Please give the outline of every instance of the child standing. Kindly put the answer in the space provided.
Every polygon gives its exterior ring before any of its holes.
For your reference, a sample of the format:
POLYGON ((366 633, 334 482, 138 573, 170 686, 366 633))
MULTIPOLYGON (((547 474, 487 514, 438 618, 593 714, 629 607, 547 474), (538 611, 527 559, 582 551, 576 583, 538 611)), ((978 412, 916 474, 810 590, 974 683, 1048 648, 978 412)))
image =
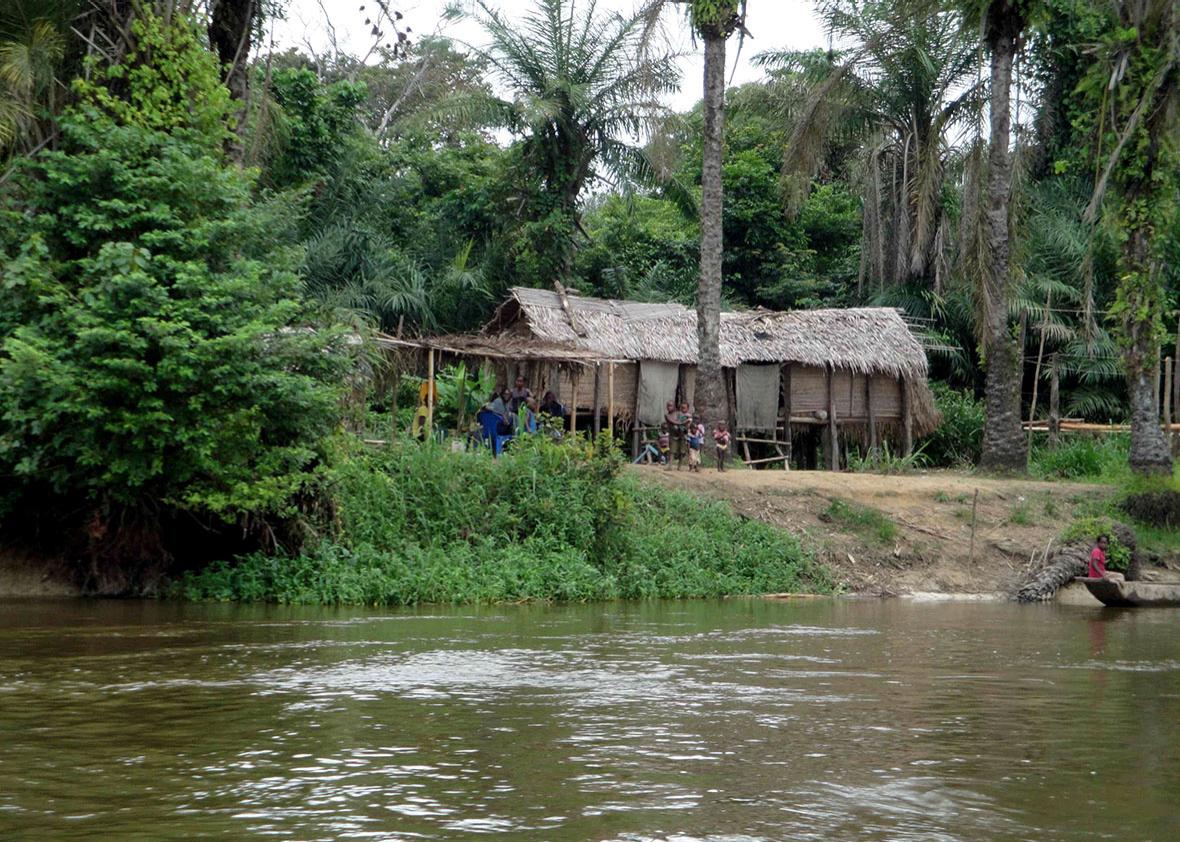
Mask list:
POLYGON ((690 420, 687 431, 686 438, 689 450, 689 472, 699 472, 705 432, 704 425, 695 417, 690 420))
POLYGON ((725 462, 731 438, 726 422, 719 421, 713 433, 713 438, 716 449, 716 454, 717 470, 722 473, 725 469, 725 462))

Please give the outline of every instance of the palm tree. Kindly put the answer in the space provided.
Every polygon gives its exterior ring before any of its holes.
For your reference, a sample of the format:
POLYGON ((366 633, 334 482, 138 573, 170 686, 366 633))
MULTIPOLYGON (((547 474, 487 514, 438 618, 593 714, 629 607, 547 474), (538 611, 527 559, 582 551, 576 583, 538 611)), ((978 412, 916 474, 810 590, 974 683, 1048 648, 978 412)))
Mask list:
POLYGON ((701 240, 697 303, 698 356, 695 399, 697 413, 708 427, 728 416, 727 394, 722 377, 719 343, 723 250, 723 204, 722 169, 725 108, 725 84, 726 40, 742 25, 745 11, 745 0, 690 0, 689 15, 693 31, 704 43, 704 75, 702 161, 700 219, 701 240))
POLYGON ((534 218, 555 214, 567 224, 550 247, 557 250, 560 272, 568 276, 572 260, 572 232, 578 228, 578 201, 587 183, 597 177, 624 181, 647 176, 649 169, 638 147, 627 143, 627 138, 637 141, 665 112, 658 96, 676 89, 677 77, 673 55, 656 49, 659 3, 646 4, 631 16, 599 12, 595 0, 577 6, 573 0, 535 0, 531 12, 521 20, 511 20, 481 0, 475 17, 490 38, 490 45, 477 51, 501 86, 511 92, 512 99, 496 99, 480 93, 455 98, 449 108, 470 112, 521 137, 522 165, 538 183, 545 206, 533 210, 534 218))
POLYGON ((859 149, 859 163, 854 167, 865 205, 860 284, 864 291, 898 285, 920 285, 941 293, 949 277, 953 236, 951 215, 946 198, 960 154, 959 141, 968 135, 984 89, 975 79, 978 47, 963 31, 960 16, 947 11, 917 12, 912 4, 863 4, 845 0, 828 0, 819 7, 830 33, 849 47, 825 53, 767 52, 755 58, 781 82, 796 86, 801 78, 808 87, 783 114, 791 128, 784 154, 784 175, 795 188, 792 193, 805 195, 810 180, 824 165, 832 137, 839 137, 841 153, 850 145, 859 149))
POLYGON ((989 0, 984 11, 984 38, 990 58, 989 132, 985 222, 986 228, 987 264, 981 278, 982 325, 987 376, 984 395, 985 419, 980 467, 988 470, 1023 471, 1027 469, 1027 453, 1021 421, 1022 349, 1020 338, 1009 319, 1009 305, 1012 295, 1011 251, 1009 237, 1011 227, 1012 167, 1010 140, 1012 74, 1019 41, 1028 23, 1029 0, 989 0))
POLYGON ((1180 12, 1174 0, 1120 0, 1112 6, 1113 19, 1106 38, 1094 51, 1098 58, 1084 84, 1094 110, 1099 146, 1105 158, 1086 217, 1093 221, 1105 204, 1106 218, 1122 241, 1118 270, 1119 278, 1112 316, 1117 317, 1131 408, 1130 465, 1135 472, 1172 474, 1173 461, 1161 428, 1153 373, 1159 358, 1165 300, 1160 261, 1160 239, 1156 236, 1175 212, 1180 154, 1176 139, 1180 132, 1180 12), (1106 203, 1108 185, 1113 196, 1106 203))
POLYGON ((21 18, 12 13, 12 20, 0 20, 0 161, 7 152, 24 152, 44 146, 52 136, 52 114, 65 89, 57 74, 66 46, 60 21, 49 17, 21 18))

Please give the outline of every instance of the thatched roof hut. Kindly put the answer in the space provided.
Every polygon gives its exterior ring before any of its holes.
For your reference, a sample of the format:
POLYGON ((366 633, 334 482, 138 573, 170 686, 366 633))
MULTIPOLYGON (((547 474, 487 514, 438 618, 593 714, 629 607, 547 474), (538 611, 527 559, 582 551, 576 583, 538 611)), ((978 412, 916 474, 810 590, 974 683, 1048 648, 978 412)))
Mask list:
MULTIPOLYGON (((720 346, 722 366, 732 369, 743 363, 774 362, 820 367, 827 365, 861 374, 881 374, 924 381, 928 372, 925 352, 895 308, 850 308, 779 312, 764 310, 722 313, 720 346)), ((594 353, 606 358, 697 364, 696 311, 675 303, 654 304, 568 295, 564 306, 557 291, 515 287, 484 330, 488 334, 522 337, 594 353)))
MULTIPOLYGON (((827 441, 854 436, 875 448, 879 435, 893 434, 908 453, 914 437, 933 430, 939 419, 928 385, 925 351, 897 310, 890 308, 854 308, 779 312, 762 309, 721 314, 720 349, 733 428, 750 442, 775 445, 789 459, 792 435, 823 433, 827 441)), ((521 374, 534 390, 552 389, 567 407, 590 414, 595 430, 603 415, 631 424, 636 449, 641 435, 662 422, 665 402, 673 398, 693 403, 698 355, 696 312, 677 303, 648 303, 578 296, 558 285, 556 291, 515 287, 480 334, 408 340, 382 339, 388 346, 409 345, 444 357, 477 359, 496 370, 504 383, 521 374)), ((834 466, 839 462, 837 446, 827 447, 834 466)))

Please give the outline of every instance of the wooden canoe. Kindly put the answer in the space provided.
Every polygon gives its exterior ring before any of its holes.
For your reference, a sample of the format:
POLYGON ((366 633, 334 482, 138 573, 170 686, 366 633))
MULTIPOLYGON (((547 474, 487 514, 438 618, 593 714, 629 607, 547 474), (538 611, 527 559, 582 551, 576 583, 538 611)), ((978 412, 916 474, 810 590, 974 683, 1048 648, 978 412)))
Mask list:
POLYGON ((1125 582, 1100 578, 1078 577, 1078 581, 1082 582, 1093 596, 1107 606, 1120 607, 1180 606, 1180 583, 1154 583, 1138 581, 1129 581, 1125 582))

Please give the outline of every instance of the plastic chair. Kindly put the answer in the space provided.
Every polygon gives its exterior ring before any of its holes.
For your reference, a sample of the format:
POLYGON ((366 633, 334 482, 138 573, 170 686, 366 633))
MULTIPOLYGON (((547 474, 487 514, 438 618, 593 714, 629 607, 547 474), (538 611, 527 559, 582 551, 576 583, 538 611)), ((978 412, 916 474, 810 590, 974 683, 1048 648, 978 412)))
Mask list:
POLYGON ((481 439, 492 448, 493 456, 499 456, 502 452, 505 444, 512 439, 511 435, 499 433, 500 417, 488 410, 481 410, 476 417, 481 428, 481 439))

